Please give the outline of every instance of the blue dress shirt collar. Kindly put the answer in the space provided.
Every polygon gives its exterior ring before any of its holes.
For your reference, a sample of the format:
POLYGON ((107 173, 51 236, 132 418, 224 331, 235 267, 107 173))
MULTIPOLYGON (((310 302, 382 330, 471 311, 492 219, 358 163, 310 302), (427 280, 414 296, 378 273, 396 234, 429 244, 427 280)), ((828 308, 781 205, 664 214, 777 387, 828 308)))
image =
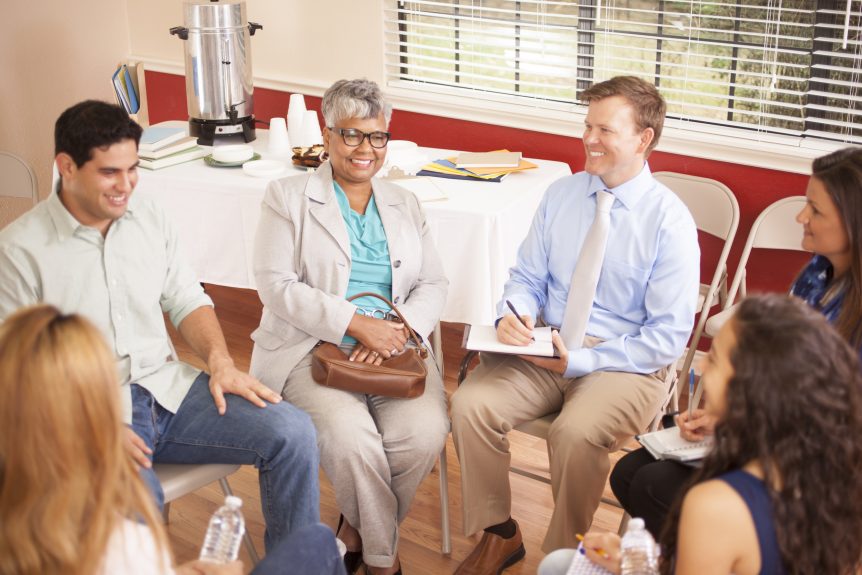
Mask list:
POLYGON ((650 169, 648 163, 644 161, 644 166, 637 176, 614 188, 608 188, 599 176, 591 175, 588 185, 588 196, 594 196, 598 191, 607 190, 612 193, 617 200, 628 210, 633 209, 646 193, 654 187, 650 169))

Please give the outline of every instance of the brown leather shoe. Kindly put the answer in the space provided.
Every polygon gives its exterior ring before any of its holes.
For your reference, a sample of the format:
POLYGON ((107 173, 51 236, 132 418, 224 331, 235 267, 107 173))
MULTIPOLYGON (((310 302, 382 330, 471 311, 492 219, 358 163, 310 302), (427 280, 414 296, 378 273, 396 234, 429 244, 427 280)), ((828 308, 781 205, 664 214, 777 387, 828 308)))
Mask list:
POLYGON ((522 536, 517 522, 515 522, 516 531, 513 537, 506 539, 488 532, 484 533, 479 543, 465 560, 459 565, 454 575, 500 575, 503 570, 521 560, 525 555, 525 550, 522 540, 522 536))

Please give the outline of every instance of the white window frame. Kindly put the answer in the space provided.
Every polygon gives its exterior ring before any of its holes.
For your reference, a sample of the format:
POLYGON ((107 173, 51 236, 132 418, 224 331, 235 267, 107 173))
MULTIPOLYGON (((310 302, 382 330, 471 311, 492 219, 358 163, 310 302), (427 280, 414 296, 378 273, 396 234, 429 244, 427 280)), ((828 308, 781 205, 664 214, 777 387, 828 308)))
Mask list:
MULTIPOLYGON (((479 90, 469 90, 466 96, 464 88, 450 88, 442 85, 422 84, 386 77, 386 91, 396 108, 418 113, 579 138, 583 132, 586 107, 535 99, 528 96, 512 96, 479 90)), ((831 151, 842 148, 849 144, 829 140, 767 133, 694 121, 671 119, 667 120, 657 151, 802 174, 810 174, 811 160, 831 151)), ((390 12, 401 0, 384 0, 384 13, 390 12)))

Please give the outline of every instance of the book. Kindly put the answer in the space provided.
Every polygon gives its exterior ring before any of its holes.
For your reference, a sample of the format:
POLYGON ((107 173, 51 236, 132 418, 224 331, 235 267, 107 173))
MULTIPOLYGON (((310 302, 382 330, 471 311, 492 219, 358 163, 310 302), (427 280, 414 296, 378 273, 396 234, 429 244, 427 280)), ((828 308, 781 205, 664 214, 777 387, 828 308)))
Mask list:
POLYGON ((415 175, 420 176, 424 176, 437 177, 457 180, 477 182, 502 182, 503 176, 489 179, 487 178, 480 178, 470 175, 461 175, 457 174, 433 171, 433 170, 422 169, 415 175))
POLYGON ((210 153, 208 149, 197 146, 161 158, 152 160, 141 158, 139 160, 139 166, 146 169, 155 170, 198 159, 205 157, 210 153))
POLYGON ((123 72, 125 66, 119 66, 112 77, 112 83, 118 102, 128 114, 131 110, 128 94, 125 87, 125 76, 123 72))
POLYGON ((151 152, 188 136, 187 135, 186 127, 158 126, 150 126, 144 130, 139 143, 139 152, 151 152))
POLYGON ((132 79, 128 66, 124 65, 121 66, 122 72, 122 82, 125 88, 129 103, 129 112, 132 114, 139 112, 139 99, 137 95, 135 86, 132 79))
POLYGON ((461 168, 518 168, 521 158, 521 152, 496 151, 491 152, 462 152, 457 156, 456 167, 461 168))
POLYGON ((547 326, 536 328, 532 331, 535 341, 526 346, 520 346, 501 343, 497 338, 496 327, 492 325, 471 325, 466 328, 462 346, 467 350, 517 355, 528 355, 544 357, 557 357, 551 337, 551 327, 547 326))
POLYGON ((701 442, 690 442, 681 437, 679 427, 670 427, 664 429, 636 436, 637 440, 657 459, 664 460, 673 460, 681 462, 689 462, 703 459, 711 450, 714 441, 713 436, 707 436, 701 442))
POLYGON ((172 154, 188 149, 193 148, 197 146, 197 138, 193 136, 188 136, 152 151, 143 150, 143 151, 139 150, 139 158, 149 160, 159 159, 172 154))

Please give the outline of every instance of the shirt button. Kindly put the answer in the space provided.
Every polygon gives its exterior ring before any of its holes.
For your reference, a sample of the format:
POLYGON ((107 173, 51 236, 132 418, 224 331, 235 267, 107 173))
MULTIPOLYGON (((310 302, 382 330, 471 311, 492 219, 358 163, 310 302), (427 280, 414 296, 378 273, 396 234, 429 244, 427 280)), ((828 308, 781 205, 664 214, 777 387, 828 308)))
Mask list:
POLYGON ((116 279, 112 279, 111 282, 112 285, 115 286, 117 285, 117 281, 116 279))
POLYGON ((397 261, 393 262, 393 267, 395 268, 399 268, 401 264, 401 260, 395 260, 397 261))
POLYGON ((122 314, 117 314, 117 321, 122 321, 123 319, 123 318, 122 314))

